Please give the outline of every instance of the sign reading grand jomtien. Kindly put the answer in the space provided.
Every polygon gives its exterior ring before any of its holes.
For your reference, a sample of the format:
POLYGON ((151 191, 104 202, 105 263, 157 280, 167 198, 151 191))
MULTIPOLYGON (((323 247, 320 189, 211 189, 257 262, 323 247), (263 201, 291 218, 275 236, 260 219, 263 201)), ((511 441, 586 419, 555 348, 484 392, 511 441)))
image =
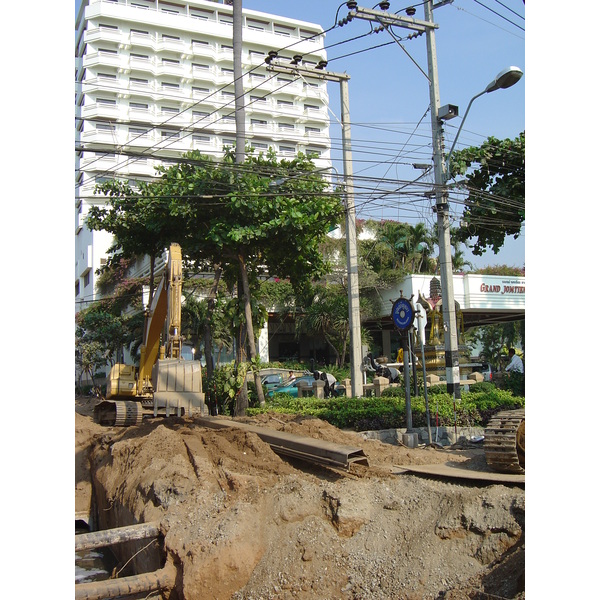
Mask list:
POLYGON ((480 292, 488 293, 511 294, 525 294, 525 285, 519 280, 510 280, 508 281, 503 281, 499 284, 497 283, 491 284, 482 282, 480 286, 480 292))

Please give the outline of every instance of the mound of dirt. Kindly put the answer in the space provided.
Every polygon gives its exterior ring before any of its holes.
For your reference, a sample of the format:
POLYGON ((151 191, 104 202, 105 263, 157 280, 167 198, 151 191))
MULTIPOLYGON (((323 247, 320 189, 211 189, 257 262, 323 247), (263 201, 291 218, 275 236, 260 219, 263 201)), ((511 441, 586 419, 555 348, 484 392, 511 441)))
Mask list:
POLYGON ((90 466, 105 527, 158 520, 165 532, 164 544, 168 557, 181 567, 174 598, 255 599, 396 599, 482 598, 489 594, 505 598, 524 598, 524 490, 513 486, 476 484, 394 473, 393 465, 445 463, 450 460, 479 468, 483 461, 480 450, 409 449, 362 438, 359 434, 340 430, 323 421, 276 414, 238 420, 248 423, 362 448, 369 460, 369 467, 354 465, 347 472, 280 457, 254 433, 237 429, 210 430, 191 419, 155 419, 133 428, 105 428, 93 424, 86 406, 78 406, 76 418, 77 461, 76 495, 83 496, 78 483, 92 479, 78 471, 88 468, 83 457, 88 454, 90 466))

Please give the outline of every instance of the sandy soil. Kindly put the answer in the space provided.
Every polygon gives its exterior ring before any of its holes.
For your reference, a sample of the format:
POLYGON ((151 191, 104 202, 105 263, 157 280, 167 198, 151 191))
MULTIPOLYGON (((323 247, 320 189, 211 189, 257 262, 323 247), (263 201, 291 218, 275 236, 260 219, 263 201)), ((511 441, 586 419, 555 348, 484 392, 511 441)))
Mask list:
POLYGON ((484 470, 485 461, 480 449, 411 449, 363 439, 358 433, 342 431, 320 420, 270 414, 243 421, 298 434, 363 448, 371 466, 353 465, 347 473, 280 457, 254 433, 237 430, 210 430, 189 419, 158 419, 130 428, 107 428, 94 424, 91 418, 94 400, 76 400, 76 509, 85 510, 90 504, 93 471, 96 484, 108 500, 101 508, 108 527, 135 522, 159 521, 165 532, 164 544, 168 558, 180 567, 181 576, 169 597, 180 599, 378 599, 382 600, 524 598, 524 538, 525 504, 523 487, 471 482, 393 473, 395 465, 461 462, 465 468, 484 470))

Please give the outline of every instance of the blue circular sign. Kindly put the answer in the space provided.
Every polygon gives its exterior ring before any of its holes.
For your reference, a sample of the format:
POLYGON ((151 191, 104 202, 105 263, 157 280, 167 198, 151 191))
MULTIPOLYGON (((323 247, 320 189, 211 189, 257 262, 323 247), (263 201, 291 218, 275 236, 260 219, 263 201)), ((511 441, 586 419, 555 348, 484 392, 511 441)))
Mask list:
POLYGON ((414 318, 414 311, 410 301, 404 298, 397 299, 393 305, 392 314, 392 318, 395 324, 399 329, 404 330, 408 328, 412 325, 414 318))

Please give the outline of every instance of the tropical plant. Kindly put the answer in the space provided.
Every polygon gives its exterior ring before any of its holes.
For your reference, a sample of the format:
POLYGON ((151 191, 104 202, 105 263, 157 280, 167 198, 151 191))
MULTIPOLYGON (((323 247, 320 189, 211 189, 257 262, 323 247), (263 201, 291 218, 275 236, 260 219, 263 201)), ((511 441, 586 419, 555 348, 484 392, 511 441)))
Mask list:
POLYGON ((525 219, 525 132, 513 140, 508 139, 500 140, 490 136, 480 147, 470 147, 453 153, 450 158, 450 175, 465 175, 468 195, 462 217, 467 226, 459 231, 459 241, 466 242, 475 241, 471 251, 476 255, 481 255, 490 247, 496 254, 504 243, 506 236, 511 235, 516 239, 521 234, 521 226, 525 219))

